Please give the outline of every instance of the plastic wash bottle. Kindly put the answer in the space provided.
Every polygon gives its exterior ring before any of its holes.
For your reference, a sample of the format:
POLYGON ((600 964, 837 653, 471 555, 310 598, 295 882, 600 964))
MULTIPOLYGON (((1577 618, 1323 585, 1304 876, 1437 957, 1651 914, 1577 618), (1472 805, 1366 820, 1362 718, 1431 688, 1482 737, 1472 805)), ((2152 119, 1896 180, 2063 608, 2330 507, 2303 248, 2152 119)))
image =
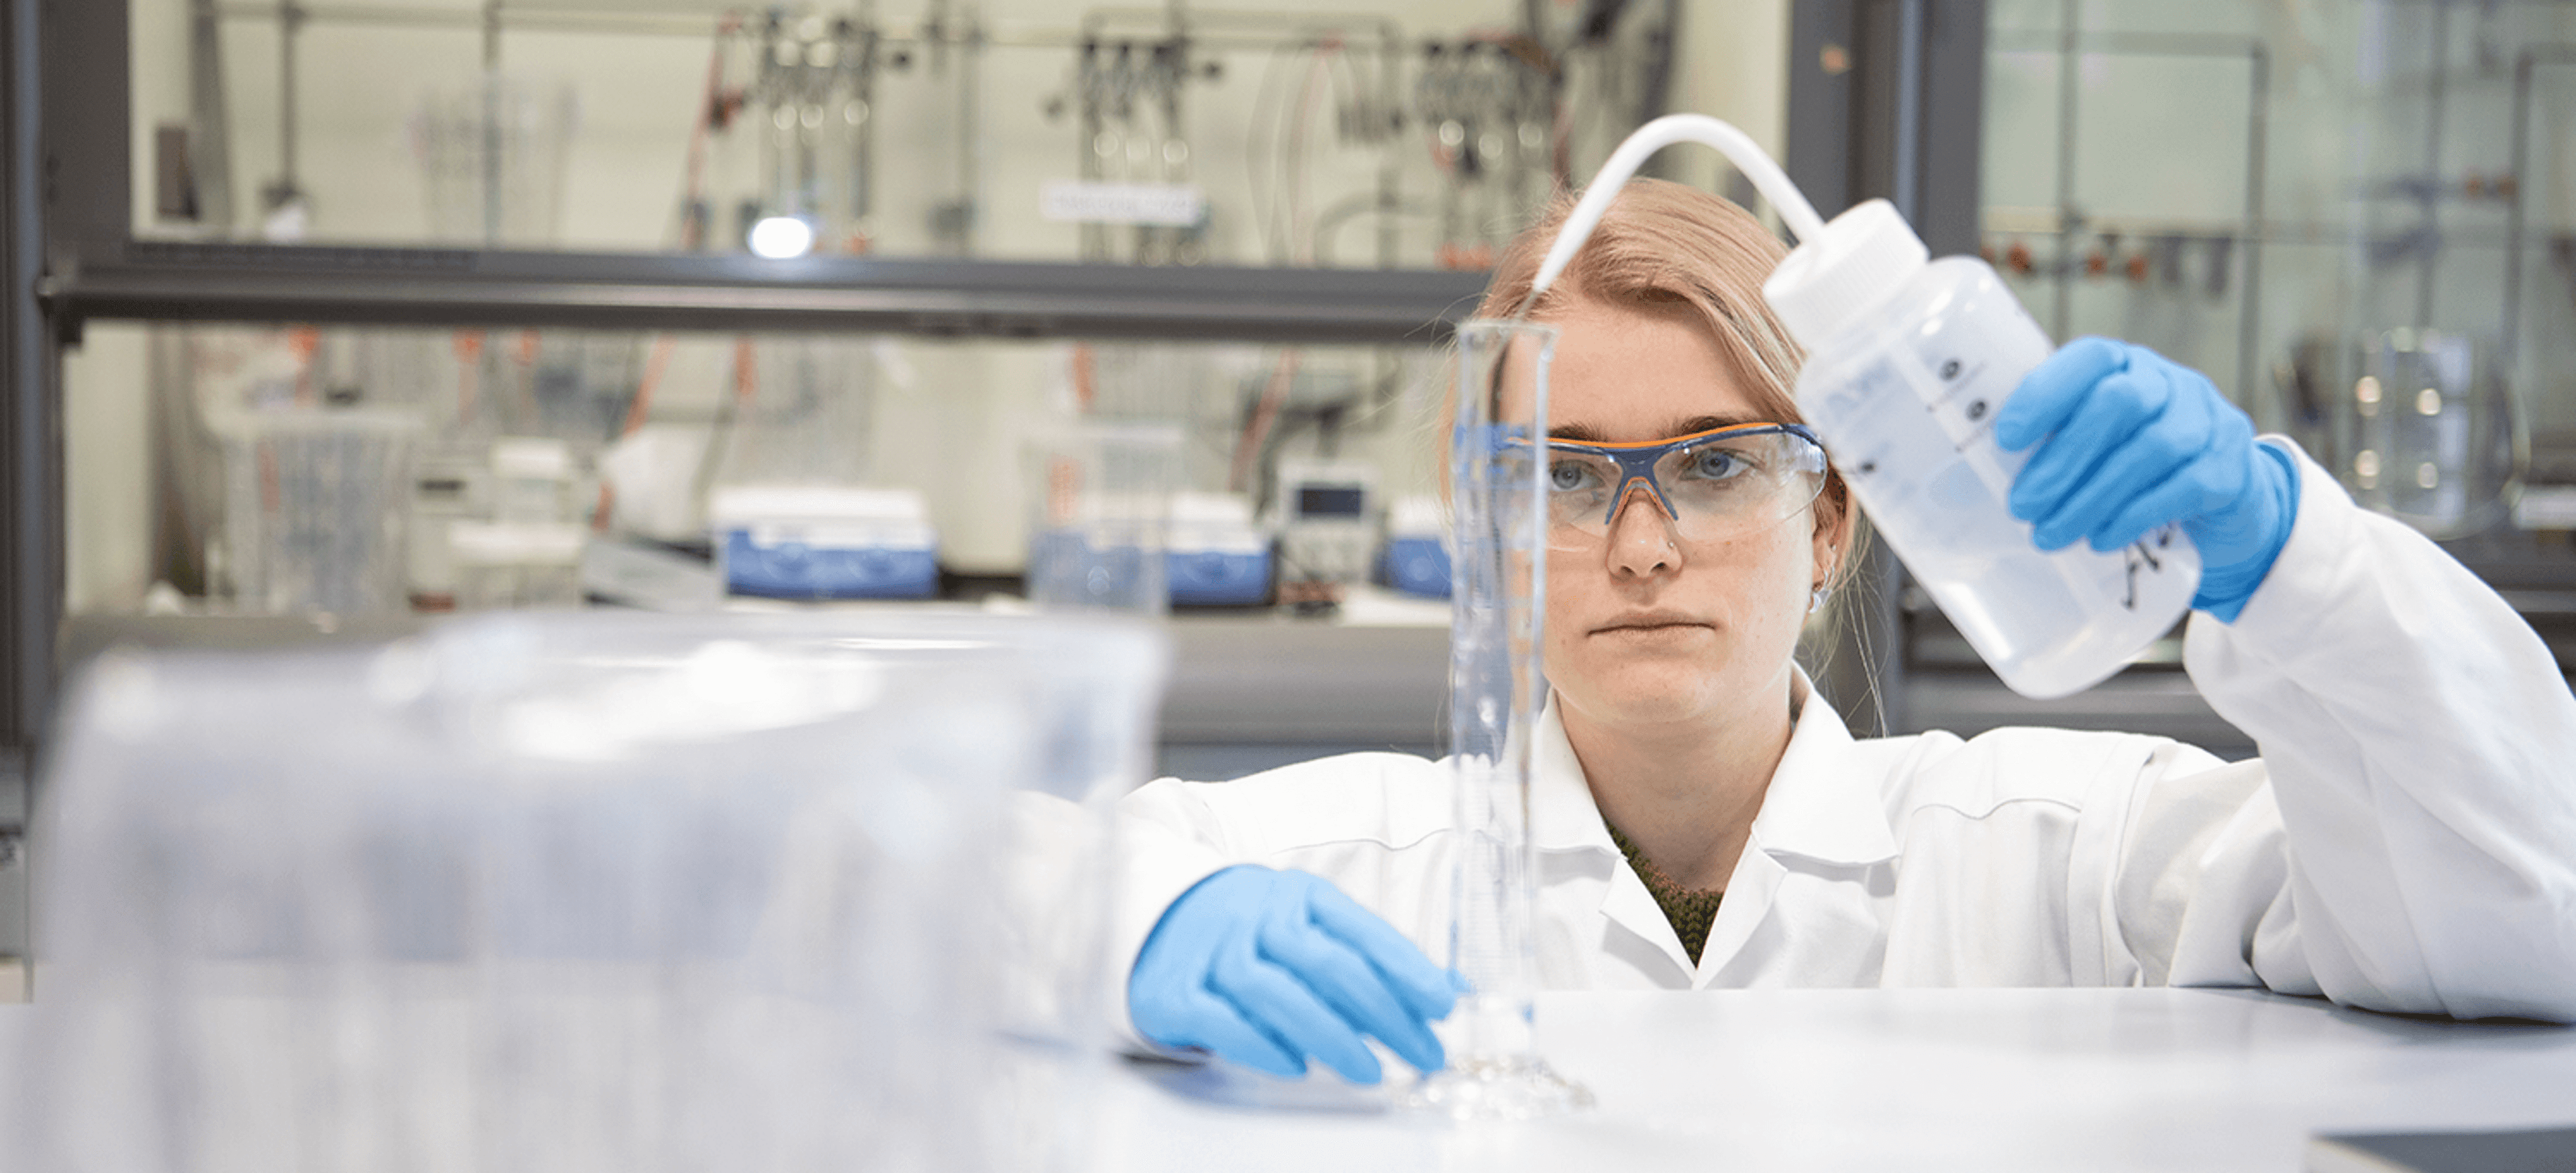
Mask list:
POLYGON ((2012 480, 2035 449, 2007 452, 1993 438, 1994 419, 2017 384, 2053 352, 2051 342, 1987 264, 1970 256, 1929 260, 1926 247, 1886 200, 1870 200, 1846 211, 1796 248, 1765 283, 1764 297, 1808 355, 1794 398, 1871 520, 1926 592, 2009 687, 2029 697, 2051 698, 2083 690, 2115 673, 2186 613, 2199 581, 2199 556, 2175 525, 2162 527, 2122 550, 2098 552, 2082 541, 2052 554, 2033 545, 2030 524, 2012 518, 2007 503, 2012 480))
POLYGON ((1618 147, 1579 200, 1537 272, 1522 314, 1574 258, 1628 178, 1654 151, 1679 142, 1700 142, 1724 153, 1777 210, 1799 242, 1764 285, 1764 297, 1808 356, 1793 397, 1877 530, 1962 634, 2009 687, 2034 699, 2070 695, 2113 675, 2182 617, 2198 587, 2200 558, 2177 526, 2163 527, 2121 551, 2095 552, 2084 541, 2053 553, 2041 552, 2007 506, 2011 481, 2035 449, 2006 453, 1993 439, 1993 423, 2006 398, 2054 347, 1988 265, 1967 256, 1929 260, 1928 249, 1888 202, 1872 199, 1825 223, 1772 159, 1736 127, 1707 116, 1680 114, 1649 121, 1618 147))

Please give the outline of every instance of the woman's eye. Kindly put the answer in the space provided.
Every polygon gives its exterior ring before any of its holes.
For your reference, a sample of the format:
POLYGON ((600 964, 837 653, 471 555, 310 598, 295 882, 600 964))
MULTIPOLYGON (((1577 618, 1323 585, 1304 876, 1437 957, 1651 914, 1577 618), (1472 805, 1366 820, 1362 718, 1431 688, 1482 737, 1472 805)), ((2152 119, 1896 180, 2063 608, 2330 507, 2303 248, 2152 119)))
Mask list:
POLYGON ((1551 487, 1557 492, 1574 492, 1592 487, 1599 480, 1588 467, 1581 463, 1572 461, 1560 461, 1553 464, 1550 471, 1551 487))
POLYGON ((1706 480, 1722 480, 1737 476, 1749 470, 1750 465, 1734 453, 1721 449, 1709 449, 1691 453, 1686 468, 1692 478, 1706 480))

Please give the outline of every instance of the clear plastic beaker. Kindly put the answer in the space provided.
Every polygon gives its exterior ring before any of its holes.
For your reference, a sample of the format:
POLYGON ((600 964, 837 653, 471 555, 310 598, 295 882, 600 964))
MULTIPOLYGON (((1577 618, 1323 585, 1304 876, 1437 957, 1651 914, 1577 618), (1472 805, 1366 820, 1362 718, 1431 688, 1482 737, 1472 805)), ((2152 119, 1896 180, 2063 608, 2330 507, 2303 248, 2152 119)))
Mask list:
POLYGON ((979 1170, 1004 1166, 1013 1106, 1002 1095, 1009 988, 1058 980, 1079 991, 1096 973, 1046 970, 1018 944, 1011 862, 1048 844, 1018 840, 1005 808, 1024 793, 1079 801, 1140 773, 1162 667, 1160 637, 1142 624, 972 615, 648 616, 592 613, 478 618, 382 649, 107 658, 71 691, 39 814, 55 857, 41 917, 51 1009, 31 1030, 20 1149, 44 1169, 548 1169, 979 1170))
POLYGON ((413 147, 425 178, 431 237, 436 240, 519 246, 548 246, 558 243, 563 206, 563 177, 579 119, 578 101, 570 87, 548 87, 489 71, 467 83, 426 96, 412 124, 413 147))
POLYGON ((2342 479, 2359 503, 2404 521, 2434 538, 2460 538, 2495 525, 2511 511, 2528 458, 2527 439, 2518 408, 2490 346, 2466 335, 2425 329, 2397 329, 2366 334, 2354 348, 2354 377, 2337 401, 2342 479))
POLYGON ((225 448, 225 556, 235 607, 254 613, 322 612, 343 615, 398 613, 408 608, 408 513, 414 487, 412 469, 421 430, 417 417, 407 412, 357 408, 293 408, 234 413, 215 424, 225 448))
POLYGON ((1590 1092, 1557 1074, 1536 1051, 1531 1025, 1537 978, 1533 936, 1534 886, 1528 819, 1535 739, 1548 694, 1541 661, 1545 607, 1547 382, 1557 331, 1549 325, 1474 320, 1459 326, 1457 382, 1449 453, 1453 533, 1450 720, 1458 841, 1450 932, 1433 950, 1473 986, 1438 1029, 1449 1063, 1405 1091, 1407 1105, 1463 1119, 1527 1119, 1588 1108, 1590 1092))
POLYGON ((1170 602, 1165 556, 1171 501, 1180 487, 1182 434, 1175 425, 1080 422, 1031 443, 1033 508, 1027 581, 1030 600, 1043 607, 1124 611, 1158 615, 1167 610, 1170 602))

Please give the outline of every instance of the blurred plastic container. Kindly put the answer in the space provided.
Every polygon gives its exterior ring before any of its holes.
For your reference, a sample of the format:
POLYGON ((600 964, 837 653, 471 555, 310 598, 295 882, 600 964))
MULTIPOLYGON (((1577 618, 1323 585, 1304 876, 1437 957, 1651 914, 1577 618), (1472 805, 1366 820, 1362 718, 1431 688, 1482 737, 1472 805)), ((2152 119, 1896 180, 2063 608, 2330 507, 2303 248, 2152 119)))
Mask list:
POLYGON ((1082 422, 1031 443, 1035 490, 1027 581, 1030 601, 1044 607, 1163 613, 1171 601, 1164 555, 1173 497, 1180 481, 1182 434, 1176 425, 1082 422))
POLYGON ((570 445, 560 440, 536 437, 504 437, 493 442, 489 459, 490 517, 448 521, 446 555, 451 565, 453 606, 467 610, 530 607, 569 607, 583 602, 579 571, 588 529, 578 522, 576 467, 570 445))
POLYGON ((449 553, 454 571, 453 606, 465 610, 577 606, 584 601, 580 573, 587 534, 582 527, 568 523, 455 521, 449 527, 449 553))
POLYGON ((1001 1032, 1097 1008, 1097 946, 1048 916, 1090 931, 1106 867, 1087 815, 1141 776, 1164 654, 1157 634, 1136 625, 982 616, 658 616, 588 614, 481 618, 376 651, 108 659, 71 694, 40 813, 53 861, 40 921, 49 1007, 30 1032, 10 1156, 54 1173, 220 1169, 447 1170, 979 1170, 997 1166, 1014 1121, 1001 1032))
POLYGON ((656 541, 675 542, 697 539, 705 533, 704 495, 697 492, 699 472, 707 456, 708 431, 700 426, 648 424, 607 448, 598 460, 602 478, 613 493, 612 523, 621 531, 656 541))
POLYGON ((2008 395, 2052 353, 2052 343, 1993 269, 1974 256, 1934 259, 1891 205, 1873 200, 1850 208, 1783 262, 1765 284, 1765 297, 1810 356, 1796 379, 1796 404, 1826 444, 1880 539, 1899 555, 1911 575, 2010 689, 2033 699, 2054 699, 2087 689, 2118 672, 2185 617, 2200 579, 2200 556, 2177 525, 2162 525, 2117 551, 2099 551, 2082 542, 2052 552, 2035 548, 2030 525, 2009 512, 2009 491, 2031 451, 2006 451, 1995 439, 1994 422, 2008 395))
POLYGON ((506 522, 557 522, 575 519, 576 507, 571 497, 576 478, 572 450, 566 442, 543 437, 514 437, 496 439, 491 450, 494 518, 506 522))
POLYGON ((346 616, 406 611, 409 550, 406 533, 420 423, 408 412, 360 408, 291 408, 282 410, 229 413, 212 423, 225 449, 224 567, 228 570, 235 607, 254 613, 327 612, 346 616))

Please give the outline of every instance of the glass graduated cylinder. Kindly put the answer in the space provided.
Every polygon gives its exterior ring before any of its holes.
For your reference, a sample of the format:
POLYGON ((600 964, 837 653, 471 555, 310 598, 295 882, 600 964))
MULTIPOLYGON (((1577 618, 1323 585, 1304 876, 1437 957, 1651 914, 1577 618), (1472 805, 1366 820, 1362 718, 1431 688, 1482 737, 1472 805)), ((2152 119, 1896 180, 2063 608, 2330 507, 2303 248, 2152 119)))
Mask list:
POLYGON ((1530 1027, 1536 972, 1531 925, 1534 914, 1528 820, 1534 744, 1547 694, 1540 658, 1545 611, 1546 463, 1525 458, 1526 446, 1545 437, 1547 375, 1557 331, 1551 326, 1473 320, 1460 326, 1450 473, 1454 527, 1450 703, 1456 844, 1451 926, 1444 942, 1447 961, 1473 988, 1439 1029, 1449 1066, 1424 1077, 1401 1095, 1408 1107, 1462 1119, 1525 1119, 1563 1114, 1591 1105, 1590 1093, 1555 1073, 1537 1052, 1530 1027))

